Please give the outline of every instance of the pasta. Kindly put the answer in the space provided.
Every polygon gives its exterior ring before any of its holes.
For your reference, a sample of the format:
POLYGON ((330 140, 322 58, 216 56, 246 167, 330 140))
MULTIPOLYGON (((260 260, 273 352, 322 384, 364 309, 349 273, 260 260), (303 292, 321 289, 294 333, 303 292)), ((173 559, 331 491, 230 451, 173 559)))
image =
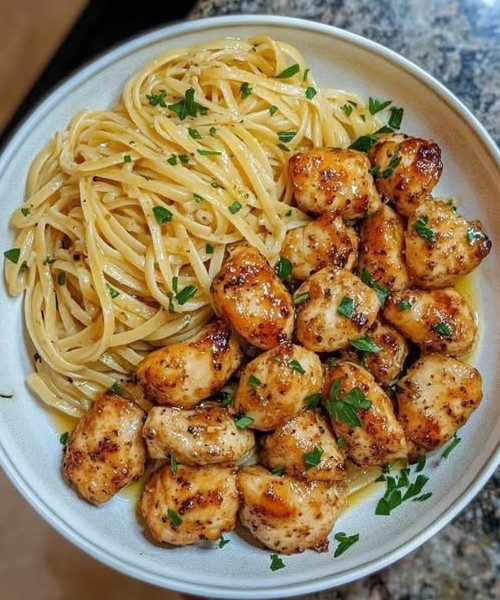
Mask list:
POLYGON ((11 219, 18 232, 14 245, 19 251, 18 261, 6 261, 5 274, 9 294, 23 295, 26 327, 36 350, 36 372, 28 376, 28 385, 47 405, 73 416, 82 416, 99 392, 128 377, 145 355, 153 348, 192 337, 213 316, 209 290, 212 279, 220 268, 229 245, 244 241, 258 249, 273 265, 287 231, 303 225, 308 219, 299 209, 290 207, 292 192, 285 176, 288 157, 297 149, 328 146, 346 148, 353 138, 375 131, 380 124, 355 96, 343 91, 318 87, 297 48, 262 36, 247 39, 219 39, 198 46, 165 51, 130 78, 115 109, 80 113, 35 158, 28 175, 26 201, 11 219))

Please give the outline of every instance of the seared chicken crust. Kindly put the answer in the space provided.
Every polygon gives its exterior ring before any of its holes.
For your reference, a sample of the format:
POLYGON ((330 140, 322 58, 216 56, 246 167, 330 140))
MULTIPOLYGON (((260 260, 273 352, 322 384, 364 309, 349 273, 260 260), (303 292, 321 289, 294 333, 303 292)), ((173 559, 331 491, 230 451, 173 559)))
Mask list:
POLYGON ((147 444, 149 456, 155 459, 167 458, 173 455, 178 462, 189 465, 228 464, 237 460, 251 450, 255 443, 254 434, 250 429, 239 429, 227 409, 215 403, 209 402, 189 410, 172 407, 153 407, 149 412, 143 428, 143 435, 147 444))
POLYGON ((356 220, 376 211, 380 205, 380 198, 369 170, 371 165, 365 154, 354 150, 334 148, 315 148, 302 151, 295 154, 290 158, 288 171, 296 203, 303 211, 315 214, 321 214, 329 210, 335 210, 346 220, 356 220))
POLYGON ((240 365, 242 358, 242 353, 235 332, 223 321, 217 321, 206 326, 191 339, 166 346, 147 355, 137 366, 135 374, 137 382, 141 385, 147 398, 157 404, 176 406, 182 408, 192 408, 202 400, 214 394, 223 386, 240 365))
POLYGON ((328 550, 328 536, 345 504, 347 492, 345 486, 321 481, 307 481, 286 476, 273 475, 262 466, 253 466, 239 470, 237 477, 237 483, 242 502, 239 514, 242 524, 261 542, 269 549, 284 554, 290 554, 308 549, 324 552, 328 550))
POLYGON ((251 344, 262 349, 269 349, 291 338, 294 322, 294 311, 290 294, 264 257, 254 247, 244 246, 235 250, 222 267, 212 282, 211 289, 215 309, 237 332, 251 344))
POLYGON ((183 465, 178 465, 174 473, 169 464, 165 465, 153 473, 147 484, 141 497, 139 507, 149 533, 156 542, 180 546, 197 543, 203 540, 216 541, 222 533, 234 529, 239 505, 236 483, 236 472, 234 468, 216 465, 200 467, 183 465))
POLYGON ((439 447, 449 440, 466 421, 482 400, 482 379, 477 369, 456 359, 438 354, 424 355, 410 367, 407 373, 398 383, 397 401, 399 408, 399 420, 406 434, 411 441, 429 451, 439 447))
POLYGON ((104 504, 124 487, 143 473, 146 460, 146 448, 141 433, 145 412, 131 401, 116 395, 106 393, 97 398, 88 411, 79 421, 69 437, 64 450, 62 471, 65 478, 85 500, 96 505, 104 504))

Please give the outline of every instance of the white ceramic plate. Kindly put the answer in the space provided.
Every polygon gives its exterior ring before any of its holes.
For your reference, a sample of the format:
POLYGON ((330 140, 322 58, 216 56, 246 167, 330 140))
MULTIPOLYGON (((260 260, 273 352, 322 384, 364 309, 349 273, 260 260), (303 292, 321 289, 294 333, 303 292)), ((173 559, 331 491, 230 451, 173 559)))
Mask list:
POLYGON ((57 130, 63 130, 76 110, 108 108, 115 104, 124 82, 145 62, 166 49, 220 37, 265 34, 296 45, 305 56, 319 85, 348 89, 363 97, 389 98, 406 109, 403 131, 424 137, 433 137, 441 145, 445 170, 436 193, 455 197, 464 215, 482 220, 493 242, 493 250, 476 275, 475 305, 482 318, 481 341, 473 361, 484 376, 485 400, 460 433, 462 441, 447 461, 436 452, 425 471, 430 480, 425 489, 434 493, 426 502, 406 502, 389 517, 374 516, 374 509, 381 490, 344 514, 334 530, 360 534, 359 542, 337 559, 332 556, 337 543, 332 540, 330 553, 318 554, 311 551, 284 558, 285 569, 270 571, 270 552, 253 545, 236 534, 225 536, 232 540, 226 547, 165 549, 151 545, 143 535, 134 512, 134 503, 120 495, 99 509, 82 502, 63 482, 59 469, 61 453, 58 428, 24 385, 31 359, 22 319, 22 300, 7 297, 3 285, 0 294, 1 343, 0 348, 0 393, 14 392, 13 400, 2 400, 0 407, 0 461, 6 473, 31 505, 59 532, 89 554, 108 565, 141 580, 183 592, 229 598, 282 597, 324 589, 352 581, 389 565, 420 545, 453 518, 483 486, 499 461, 498 432, 500 428, 499 378, 500 336, 495 314, 500 301, 500 212, 497 205, 500 186, 500 162, 498 150, 481 125, 446 89, 414 65, 387 49, 347 32, 306 21, 278 17, 240 16, 209 19, 171 26, 129 41, 109 52, 70 78, 40 104, 15 134, 0 158, 0 250, 11 248, 13 236, 8 223, 10 213, 23 201, 25 178, 31 160, 57 130))

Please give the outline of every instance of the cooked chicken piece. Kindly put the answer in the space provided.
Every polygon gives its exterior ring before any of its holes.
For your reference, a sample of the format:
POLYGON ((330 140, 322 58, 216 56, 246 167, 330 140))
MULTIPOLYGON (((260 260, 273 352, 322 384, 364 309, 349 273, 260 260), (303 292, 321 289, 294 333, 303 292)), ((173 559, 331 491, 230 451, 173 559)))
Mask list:
POLYGON ((415 211, 408 221, 406 239, 406 261, 412 284, 421 288, 440 288, 453 286, 460 277, 473 271, 488 254, 491 248, 491 242, 482 227, 480 221, 469 221, 455 212, 453 207, 440 200, 428 200, 415 211))
POLYGON ((152 538, 157 542, 181 546, 198 543, 203 540, 216 541, 222 533, 234 529, 239 503, 236 481, 236 469, 217 465, 198 467, 178 465, 174 473, 170 465, 165 465, 153 473, 140 499, 139 507, 152 538))
POLYGON ((215 403, 210 402, 190 410, 181 409, 173 407, 153 407, 148 414, 143 430, 143 435, 147 444, 149 455, 155 459, 165 458, 173 455, 178 462, 189 465, 203 465, 219 463, 227 464, 235 461, 240 458, 254 446, 255 442, 253 432, 247 429, 239 429, 227 409, 215 403))
POLYGON ((240 365, 242 358, 242 353, 236 335, 227 324, 221 321, 217 321, 206 326, 191 339, 164 347, 149 354, 140 362, 136 369, 136 379, 143 389, 147 398, 158 404, 176 406, 182 408, 191 408, 220 389, 240 365))
POLYGON ((253 419, 249 427, 268 432, 307 408, 305 398, 321 390, 323 380, 322 367, 319 357, 314 353, 300 346, 287 342, 259 355, 247 365, 242 372, 234 400, 234 411, 239 415, 244 415, 253 419))
POLYGON ((308 549, 324 552, 328 551, 328 536, 346 503, 346 487, 341 483, 334 484, 320 481, 307 481, 284 476, 273 475, 262 466, 251 466, 238 471, 237 484, 242 500, 242 506, 239 513, 241 522, 261 542, 271 550, 284 554, 290 554, 308 549))
POLYGON ((376 186, 379 192, 393 203, 400 214, 408 218, 413 212, 430 194, 438 182, 442 172, 441 152, 439 146, 433 141, 410 136, 400 133, 381 136, 378 141, 368 153, 375 179, 376 186))
POLYGON ((325 378, 323 395, 327 409, 331 417, 334 431, 337 437, 345 439, 344 453, 359 465, 382 465, 399 458, 406 458, 407 450, 404 432, 395 415, 391 401, 369 372, 361 366, 347 362, 339 362, 330 368, 325 378))
POLYGON ((474 344, 477 330, 474 314, 462 295, 454 289, 448 288, 441 290, 424 290, 410 289, 393 293, 387 298, 384 309, 384 316, 391 323, 407 338, 419 346, 423 352, 438 352, 452 356, 461 356, 470 352, 474 344))
POLYGON ((346 270, 339 271, 334 267, 328 267, 316 272, 297 289, 294 295, 294 301, 297 306, 296 323, 296 336, 305 347, 316 352, 332 352, 349 346, 349 341, 363 335, 374 322, 380 307, 380 303, 374 290, 360 280, 357 276, 346 270))
POLYGON ((281 249, 281 256, 289 260, 292 265, 292 278, 299 280, 305 280, 314 272, 328 266, 335 267, 340 270, 345 268, 351 270, 356 261, 358 241, 356 231, 351 227, 347 226, 339 215, 333 211, 327 211, 318 218, 299 228, 292 230, 287 233, 281 249))
POLYGON ((390 290, 401 290, 409 287, 409 278, 404 257, 405 239, 405 231, 402 217, 385 204, 377 212, 363 220, 360 231, 360 237, 358 270, 359 274, 364 270, 381 286, 390 290))
POLYGON ((351 347, 341 352, 341 359, 360 364, 366 368, 380 385, 389 386, 399 375, 402 371, 408 354, 408 345, 405 339, 398 330, 379 319, 377 319, 364 336, 351 341, 351 347))
POLYGON ((282 470, 286 475, 312 480, 331 481, 342 481, 346 475, 343 454, 339 449, 327 417, 317 410, 306 410, 285 423, 271 434, 261 437, 258 455, 261 463, 270 469, 282 470))
POLYGON ((356 220, 376 211, 380 205, 380 198, 375 186, 370 170, 370 163, 366 155, 355 150, 332 148, 315 148, 296 153, 289 160, 289 174, 297 206, 303 210, 315 214, 320 214, 329 210, 336 210, 345 220, 356 220))
POLYGON ((145 412, 131 401, 110 393, 104 393, 96 399, 86 414, 82 417, 69 437, 63 454, 63 475, 85 500, 95 505, 103 504, 133 480, 141 476, 145 468, 146 448, 141 433, 145 412))
POLYGON ((399 419, 409 439, 428 450, 432 450, 446 443, 466 421, 482 400, 482 378, 475 368, 456 359, 437 354, 431 354, 423 356, 410 367, 407 373, 398 383, 397 399, 399 407, 399 419))
POLYGON ((293 330, 294 312, 290 294, 266 260, 255 248, 246 246, 236 250, 224 264, 212 283, 211 290, 216 311, 247 341, 261 349, 269 349, 290 338, 293 330))

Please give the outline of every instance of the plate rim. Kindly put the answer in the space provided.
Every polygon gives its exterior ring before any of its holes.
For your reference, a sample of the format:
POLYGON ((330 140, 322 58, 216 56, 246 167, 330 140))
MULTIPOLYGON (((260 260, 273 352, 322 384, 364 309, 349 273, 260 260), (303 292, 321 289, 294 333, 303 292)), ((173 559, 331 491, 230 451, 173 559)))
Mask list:
MULTIPOLYGON (((136 35, 114 45, 72 72, 45 94, 8 137, 0 151, 0 171, 25 138, 33 124, 43 117, 60 96, 92 77, 104 67, 143 47, 159 41, 171 39, 183 34, 201 32, 217 27, 272 25, 282 28, 306 29, 350 43, 383 57, 403 69, 431 89, 476 133, 484 148, 500 171, 500 150, 490 134, 470 109, 441 82, 412 61, 379 43, 358 34, 330 25, 300 18, 274 15, 257 14, 253 15, 235 15, 210 17, 164 25, 136 35)), ((292 583, 259 590, 260 598, 274 598, 314 592, 356 581, 396 562, 423 544, 449 523, 484 487, 500 463, 500 440, 485 465, 477 474, 464 494, 442 509, 433 521, 410 541, 401 544, 389 552, 360 566, 353 567, 339 574, 328 575, 301 583, 292 583)), ((44 502, 30 485, 16 470, 14 464, 0 440, 0 464, 10 480, 24 499, 46 522, 65 538, 87 554, 116 570, 139 580, 165 588, 167 578, 151 573, 145 573, 137 566, 124 562, 77 531, 44 502)), ((198 594, 207 592, 204 585, 168 579, 168 587, 172 590, 187 593, 198 594)), ((210 593, 222 598, 256 598, 255 594, 248 590, 238 589, 237 593, 227 587, 210 587, 210 593)))

